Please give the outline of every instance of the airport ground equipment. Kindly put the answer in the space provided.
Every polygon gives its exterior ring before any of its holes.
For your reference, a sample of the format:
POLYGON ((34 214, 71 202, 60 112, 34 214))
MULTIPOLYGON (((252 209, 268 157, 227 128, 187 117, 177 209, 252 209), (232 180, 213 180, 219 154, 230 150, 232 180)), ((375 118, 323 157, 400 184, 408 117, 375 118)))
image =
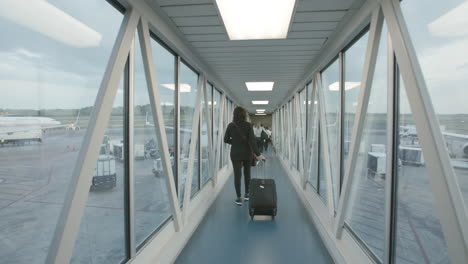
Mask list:
POLYGON ((273 179, 267 179, 265 173, 265 161, 262 162, 260 162, 260 166, 257 167, 257 175, 261 170, 261 174, 263 174, 263 178, 255 178, 251 179, 250 183, 249 214, 253 221, 254 215, 271 215, 273 220, 277 213, 277 196, 275 180, 273 179))
POLYGON ((425 163, 422 151, 422 149, 418 147, 408 146, 400 146, 399 149, 399 157, 404 165, 410 165, 421 166, 425 163))
POLYGON ((0 145, 2 146, 5 144, 16 144, 20 145, 29 142, 42 142, 43 138, 43 131, 40 127, 36 126, 29 127, 22 126, 18 127, 0 127, 0 145))
POLYGON ((367 167, 370 174, 372 175, 376 178, 382 178, 385 176, 386 170, 386 154, 381 152, 368 152, 368 158, 367 167))
POLYGON ((116 187, 116 168, 115 159, 113 156, 104 154, 106 155, 99 155, 99 156, 94 173, 90 190, 103 189, 110 189, 116 187))

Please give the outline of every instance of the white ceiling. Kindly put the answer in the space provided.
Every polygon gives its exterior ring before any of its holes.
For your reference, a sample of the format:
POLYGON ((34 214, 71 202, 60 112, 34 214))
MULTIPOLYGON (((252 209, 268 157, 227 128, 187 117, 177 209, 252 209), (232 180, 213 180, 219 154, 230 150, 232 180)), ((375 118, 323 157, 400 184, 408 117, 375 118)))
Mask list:
POLYGON ((226 89, 230 90, 237 98, 241 100, 240 104, 247 108, 248 112, 255 112, 255 108, 262 108, 270 112, 289 95, 288 92, 295 86, 306 71, 305 66, 311 63, 326 40, 334 31, 339 23, 352 6, 354 0, 296 0, 296 6, 287 39, 273 40, 242 40, 230 41, 221 18, 213 0, 145 0, 154 8, 160 8, 172 20, 202 59, 211 67, 224 83, 226 89), (273 92, 248 92, 245 85, 245 81, 275 81, 273 92), (266 106, 255 106, 251 104, 251 100, 269 100, 270 104, 266 106))

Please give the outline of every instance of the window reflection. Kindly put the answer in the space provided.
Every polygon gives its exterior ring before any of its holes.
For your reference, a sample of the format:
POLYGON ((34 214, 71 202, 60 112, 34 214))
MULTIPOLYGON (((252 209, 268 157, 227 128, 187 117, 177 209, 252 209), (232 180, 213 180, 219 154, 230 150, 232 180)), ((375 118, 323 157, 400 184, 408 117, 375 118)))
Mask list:
POLYGON ((396 224, 395 263, 449 263, 447 247, 434 203, 434 199, 432 193, 433 188, 430 183, 425 164, 414 123, 413 117, 411 112, 403 83, 400 78, 399 115, 399 131, 398 154, 400 166, 397 172, 397 196, 396 224))
POLYGON ((372 83, 367 111, 365 117, 364 125, 355 168, 353 184, 351 188, 349 206, 345 218, 345 222, 355 235, 366 247, 370 252, 373 258, 379 262, 382 262, 384 254, 385 234, 385 205, 386 163, 387 123, 387 31, 385 23, 384 24, 382 30, 375 71, 372 83))
MULTIPOLYGON (((322 87, 321 91, 324 101, 322 105, 325 114, 324 117, 326 125, 325 131, 327 132, 328 146, 322 145, 323 147, 327 147, 329 151, 333 190, 328 190, 333 192, 334 202, 336 206, 338 197, 338 191, 337 187, 339 184, 339 163, 340 153, 338 148, 339 146, 339 138, 340 134, 339 132, 340 126, 339 122, 340 114, 339 116, 340 106, 340 88, 339 65, 339 60, 335 60, 326 70, 322 72, 322 87)), ((321 168, 321 172, 325 173, 322 166, 321 168)), ((325 185, 321 183, 320 186, 325 185)))
POLYGON ((426 2, 419 0, 401 2, 402 12, 407 23, 409 32, 417 54, 440 126, 451 160, 455 173, 458 177, 460 187, 466 205, 468 205, 468 108, 466 102, 468 92, 466 85, 468 81, 468 52, 466 48, 468 44, 468 36, 466 15, 468 11, 468 1, 464 0, 443 1, 431 3, 425 12, 420 12, 420 6, 426 2))
MULTIPOLYGON (((192 121, 195 116, 195 110, 198 88, 198 74, 196 73, 184 63, 181 63, 180 68, 180 77, 181 89, 179 97, 180 97, 180 148, 178 186, 179 184, 179 198, 181 203, 183 201, 184 189, 187 173, 189 158, 189 152, 191 141, 197 139, 191 139, 192 129, 199 129, 192 127, 192 121), (187 87, 182 90, 182 87, 187 87)), ((194 169, 193 178, 198 179, 199 175, 199 163, 197 157, 194 161, 194 169)), ((194 190, 199 190, 198 186, 194 190)))
MULTIPOLYGON (((162 163, 162 153, 156 135, 156 130, 146 80, 138 36, 136 34, 135 39, 134 107, 134 159, 135 209, 135 228, 137 245, 141 247, 143 243, 169 219, 172 214, 169 203, 169 198, 166 186, 166 177, 162 163)), ((175 164, 174 157, 174 109, 175 91, 173 87, 175 75, 175 56, 164 48, 156 41, 152 39, 151 44, 154 60, 155 71, 165 126, 172 168, 175 164)))
MULTIPOLYGON (((2 37, 0 44, 0 195, 0 259, 13 263, 45 263, 46 258, 63 203, 69 189, 73 169, 87 129, 89 120, 105 69, 123 17, 121 13, 105 1, 84 0, 79 1, 51 0, 47 1, 0 1, 0 30, 2 37), (90 9, 100 13, 99 17, 89 15, 90 9), (54 29, 57 24, 61 26, 62 31, 54 29)), ((88 224, 105 218, 107 213, 114 215, 111 225, 115 228, 108 237, 96 240, 104 243, 92 243, 92 236, 80 236, 73 259, 89 259, 88 256, 97 251, 103 254, 115 249, 114 262, 119 262, 125 258, 123 247, 123 230, 122 178, 117 178, 116 186, 102 192, 90 193, 83 221, 88 224), (96 248, 79 247, 88 243, 96 248), (105 205, 116 209, 104 209, 105 205)), ((111 117, 111 126, 122 127, 122 117, 117 113, 111 117)), ((92 231, 91 227, 80 232, 92 231)))

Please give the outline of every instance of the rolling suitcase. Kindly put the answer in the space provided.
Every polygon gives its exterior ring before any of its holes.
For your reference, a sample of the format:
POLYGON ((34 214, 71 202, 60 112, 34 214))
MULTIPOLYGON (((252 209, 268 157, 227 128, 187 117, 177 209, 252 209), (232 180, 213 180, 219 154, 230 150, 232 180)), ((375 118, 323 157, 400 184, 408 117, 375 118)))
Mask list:
POLYGON ((271 215, 273 220, 277 213, 277 200, 276 185, 274 179, 265 179, 265 162, 260 162, 260 166, 257 167, 257 173, 262 170, 263 178, 255 178, 251 179, 250 184, 249 214, 250 214, 252 220, 255 215, 271 215))

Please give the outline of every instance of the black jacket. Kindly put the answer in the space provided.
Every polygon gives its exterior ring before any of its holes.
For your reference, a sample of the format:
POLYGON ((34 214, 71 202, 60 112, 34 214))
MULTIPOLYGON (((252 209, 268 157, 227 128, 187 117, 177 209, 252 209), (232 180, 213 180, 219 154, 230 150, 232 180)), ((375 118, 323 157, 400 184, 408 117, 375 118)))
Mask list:
POLYGON ((252 149, 257 156, 260 156, 256 143, 252 125, 246 121, 242 121, 241 123, 235 125, 231 122, 228 126, 225 133, 224 138, 224 142, 232 145, 230 154, 231 160, 235 160, 250 161, 251 157, 251 150, 247 142, 248 140, 252 149), (246 140, 243 139, 239 132, 240 129, 243 135, 247 140, 246 140))

